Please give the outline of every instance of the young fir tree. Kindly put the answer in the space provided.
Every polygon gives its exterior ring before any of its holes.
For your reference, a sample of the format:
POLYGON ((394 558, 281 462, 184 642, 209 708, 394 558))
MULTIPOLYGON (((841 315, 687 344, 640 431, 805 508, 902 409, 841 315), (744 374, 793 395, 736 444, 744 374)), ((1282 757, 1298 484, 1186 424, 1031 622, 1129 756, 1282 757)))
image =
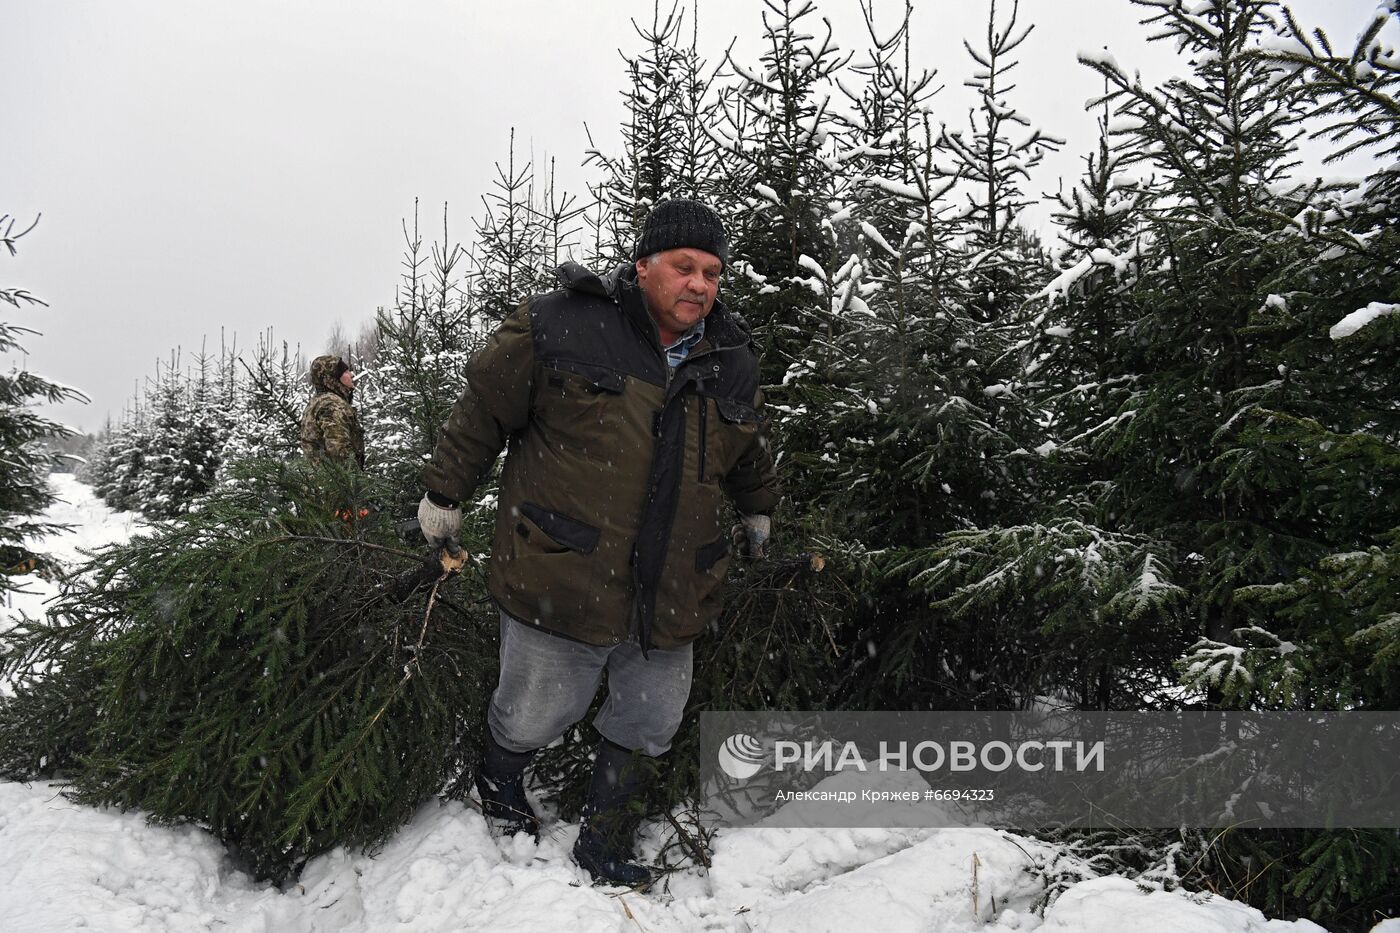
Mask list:
POLYGON ((135 491, 136 507, 150 518, 162 519, 193 510, 212 487, 223 453, 227 401, 219 398, 211 375, 208 356, 202 352, 196 359, 197 373, 193 377, 179 367, 179 352, 174 351, 169 366, 160 367, 147 397, 152 408, 135 491))
MULTIPOLYGON (((1144 607, 1205 629, 1180 669, 1194 702, 1272 707, 1332 705, 1327 695, 1298 689, 1307 659, 1288 635, 1334 622, 1330 610, 1287 621, 1259 605, 1327 554, 1376 534, 1372 492, 1357 483, 1355 459, 1334 477, 1315 472, 1296 426, 1302 418, 1348 431, 1366 426, 1371 403, 1325 342, 1338 298, 1351 306, 1350 282, 1325 275, 1334 247, 1323 237, 1293 235, 1318 190, 1294 180, 1294 148, 1306 99, 1257 52, 1278 41, 1277 9, 1265 1, 1196 4, 1147 3, 1159 32, 1192 56, 1193 75, 1150 90, 1105 55, 1087 56, 1129 118, 1119 122, 1157 175, 1123 325, 1108 341, 1113 403, 1100 422, 1058 442, 1102 478, 1082 491, 1098 526, 1151 541, 1156 562, 1144 607), (1250 670, 1247 646, 1257 646, 1260 664, 1250 670)), ((1391 886, 1397 858, 1393 834, 1229 831, 1201 846, 1194 877, 1276 913, 1297 912, 1330 919, 1358 909, 1391 886)))
POLYGON ((1225 490, 1222 462, 1227 457, 1236 416, 1272 391, 1277 373, 1267 360, 1272 338, 1248 327, 1250 314, 1264 306, 1279 272, 1298 259, 1295 246, 1279 235, 1278 213, 1298 197, 1287 184, 1300 117, 1296 107, 1270 89, 1268 70, 1246 52, 1259 36, 1274 30, 1271 3, 1261 2, 1203 4, 1198 8, 1153 5, 1149 22, 1160 22, 1157 38, 1170 38, 1193 56, 1194 74, 1153 91, 1125 73, 1108 54, 1084 59, 1109 81, 1109 101, 1122 103, 1125 127, 1158 177, 1147 210, 1151 236, 1133 287, 1132 320, 1109 335, 1103 377, 1127 388, 1088 437, 1075 425, 1074 445, 1090 451, 1107 479, 1094 489, 1106 528, 1163 538, 1172 550, 1158 555, 1154 576, 1182 585, 1189 591, 1191 616, 1205 620, 1208 633, 1228 632, 1233 611, 1231 592, 1242 579, 1273 579, 1283 565, 1298 559, 1297 542, 1260 496, 1225 490))
POLYGON ((141 481, 145 468, 145 459, 150 440, 147 413, 138 394, 131 399, 117 423, 109 426, 100 442, 97 453, 81 477, 92 484, 96 494, 109 506, 118 511, 140 511, 142 506, 141 481))
POLYGON ((230 366, 230 380, 235 387, 225 396, 229 411, 230 426, 216 484, 221 487, 234 482, 233 467, 245 459, 287 460, 300 456, 300 420, 310 395, 306 374, 306 363, 300 352, 283 341, 278 343, 270 329, 260 335, 252 353, 238 356, 230 366))
MULTIPOLYGON (((499 322, 527 297, 555 288, 554 265, 545 265, 551 254, 557 255, 561 243, 550 239, 550 228, 539 208, 533 161, 516 168, 515 131, 512 127, 506 166, 497 163, 493 191, 482 197, 484 212, 475 222, 477 243, 471 257, 474 268, 470 281, 475 310, 491 321, 499 322)), ((552 185, 547 197, 564 212, 563 224, 570 220, 570 200, 553 192, 552 185)))
POLYGON ((718 103, 711 91, 715 77, 697 51, 698 9, 693 13, 688 45, 684 37, 685 18, 677 0, 663 16, 660 0, 656 0, 650 27, 631 21, 643 45, 642 52, 623 56, 629 86, 622 93, 626 116, 621 128, 621 152, 611 156, 594 147, 586 153, 585 163, 600 167, 603 177, 590 187, 600 210, 595 221, 593 259, 600 271, 628 260, 648 211, 659 201, 677 196, 715 203, 723 175, 715 139, 698 129, 714 122, 718 103))
MULTIPOLYGON (((38 516, 54 501, 46 479, 54 458, 41 447, 45 440, 73 435, 74 431, 34 411, 35 403, 59 403, 71 400, 87 400, 79 391, 49 381, 25 368, 14 367, 10 373, 0 373, 0 572, 0 594, 13 588, 8 576, 31 569, 36 556, 30 549, 30 539, 56 530, 58 526, 42 521, 38 516)), ((37 220, 20 230, 14 217, 4 214, 0 216, 0 245, 13 257, 17 252, 18 240, 33 230, 37 220)), ((21 325, 0 320, 0 353, 23 352, 21 338, 36 331, 21 325)), ((44 302, 20 287, 0 287, 0 301, 17 309, 44 306, 44 302)))
MULTIPOLYGON (((740 81, 720 91, 716 120, 703 126, 718 148, 722 177, 711 189, 710 200, 724 215, 730 231, 731 260, 722 297, 750 323, 778 451, 813 449, 808 439, 826 435, 830 410, 804 406, 797 387, 785 376, 850 325, 851 308, 863 309, 857 264, 848 261, 855 248, 850 218, 833 218, 847 183, 838 175, 834 159, 842 127, 832 102, 838 91, 834 78, 850 57, 837 48, 829 21, 816 26, 815 3, 768 1, 762 14, 765 50, 754 70, 726 58, 740 81)), ((788 502, 804 504, 785 513, 792 541, 801 541, 809 504, 813 513, 828 490, 815 487, 821 473, 790 471, 786 453, 779 456, 788 502)), ((751 586, 766 586, 761 574, 743 574, 729 598, 753 606, 751 586)), ((831 653, 843 650, 833 635, 837 601, 811 620, 825 629, 831 653)), ((776 618, 758 616, 751 637, 766 645, 782 626, 776 618)), ((817 653, 800 666, 808 677, 820 677, 817 653)), ((813 369, 803 369, 817 382, 825 379, 813 369)), ((738 656, 753 646, 731 648, 738 656)))
POLYGON ((213 487, 224 457, 233 399, 229 396, 223 363, 217 366, 204 349, 194 358, 192 371, 186 374, 185 385, 187 415, 176 442, 172 446, 175 462, 170 479, 170 493, 172 501, 181 502, 184 511, 197 506, 213 487))
POLYGON ((1004 324, 1008 312, 1018 308, 1044 277, 1045 265, 1035 237, 1019 222, 1019 215, 1030 202, 1021 188, 1032 168, 1065 141, 1034 128, 1027 117, 1012 106, 1007 96, 1017 88, 1009 76, 1019 63, 1013 55, 1034 29, 1034 23, 1018 30, 1019 0, 1012 0, 1011 12, 1003 24, 998 18, 995 0, 989 6, 985 47, 975 47, 965 39, 964 46, 977 68, 964 83, 976 92, 979 103, 969 111, 969 131, 943 128, 938 145, 948 155, 967 200, 965 216, 968 223, 960 273, 967 296, 967 312, 983 323, 1004 324))
MULTIPOLYGON (((952 254, 956 230, 939 216, 950 206, 945 199, 954 181, 930 166, 929 124, 934 72, 910 70, 912 4, 906 3, 898 27, 882 34, 870 3, 862 5, 869 45, 865 56, 838 85, 852 104, 843 141, 849 147, 837 155, 842 171, 854 183, 830 223, 849 227, 852 257, 837 275, 838 283, 849 295, 832 307, 849 306, 852 326, 840 329, 846 348, 820 360, 814 353, 789 375, 797 386, 823 371, 851 370, 850 375, 878 404, 859 406, 867 423, 852 431, 835 426, 821 446, 848 434, 853 444, 839 455, 848 468, 873 471, 860 479, 859 485, 886 489, 917 449, 927 446, 916 431, 900 431, 910 416, 933 405, 935 397, 948 394, 947 367, 935 363, 952 353, 950 304, 936 283, 952 254), (854 92, 847 84, 862 79, 854 92)), ((866 521, 921 524, 928 516, 927 508, 876 502, 866 521)), ((916 482, 910 492, 917 501, 925 484, 916 482)), ((891 539, 906 539, 909 529, 899 528, 891 539)))
POLYGON ((348 524, 339 515, 393 495, 378 479, 352 468, 244 460, 235 479, 197 512, 182 514, 124 545, 106 548, 68 581, 44 620, 24 620, 7 635, 0 673, 16 690, 0 701, 0 774, 15 780, 61 775, 70 782, 69 796, 82 802, 142 809, 157 822, 197 824, 227 843, 240 864, 258 877, 280 881, 294 874, 307 859, 340 845, 369 845, 383 840, 435 793, 457 793, 479 741, 487 685, 494 682, 489 612, 463 604, 455 581, 411 590, 400 575, 421 573, 421 555, 403 549, 382 517, 348 524))
POLYGON ((1151 237, 1143 225, 1152 181, 1139 179, 1132 170, 1142 158, 1132 134, 1120 139, 1109 130, 1113 113, 1106 103, 1100 119, 1097 151, 1087 156, 1085 173, 1069 191, 1058 194, 1055 218, 1062 246, 1057 252, 1054 277, 1032 300, 1038 310, 1022 352, 1027 389, 1037 409, 1046 413, 1048 440, 1036 449, 1044 457, 1041 478, 1042 566, 1051 566, 1050 583, 1037 595, 1047 635, 1046 658, 1059 672, 1056 694, 1082 708, 1133 709, 1159 704, 1161 683, 1172 678, 1172 664, 1191 631, 1183 610, 1185 592, 1169 579, 1171 544, 1140 532, 1126 534, 1098 507, 1099 493, 1115 480, 1117 465, 1092 450, 1098 431, 1110 424, 1134 388, 1134 378, 1124 374, 1118 356, 1125 331, 1138 316, 1135 287, 1142 270, 1141 254, 1151 237))
POLYGON ((1379 40, 1380 31, 1397 13, 1380 11, 1362 31, 1349 55, 1336 54, 1322 31, 1310 35, 1288 15, 1288 41, 1276 42, 1262 57, 1281 67, 1281 90, 1314 104, 1325 123, 1314 135, 1325 135, 1336 144, 1330 160, 1371 149, 1378 158, 1365 178, 1334 186, 1317 206, 1298 214, 1297 236, 1327 246, 1317 260, 1297 268, 1260 316, 1289 335, 1280 372, 1297 390, 1253 414, 1247 433, 1264 458, 1290 462, 1284 481, 1303 483, 1320 522, 1328 526, 1324 554, 1299 578, 1271 587, 1247 588, 1242 594, 1256 609, 1256 620, 1234 643, 1203 646, 1202 657, 1237 646, 1245 648, 1240 662, 1249 675, 1226 684, 1237 697, 1333 708, 1396 709, 1400 704, 1400 658, 1396 592, 1400 591, 1400 510, 1393 481, 1400 458, 1400 420, 1395 409, 1400 380, 1393 358, 1400 321, 1400 173, 1393 159, 1400 153, 1400 59, 1379 40))
POLYGON ((175 471, 178 436, 183 427, 187 408, 184 388, 178 366, 178 350, 172 350, 169 366, 157 360, 155 377, 148 377, 143 400, 148 409, 143 423, 141 469, 134 471, 134 500, 139 511, 151 518, 167 518, 180 513, 180 505, 170 499, 170 481, 175 471))
POLYGON ((169 366, 160 366, 144 392, 135 394, 116 423, 109 421, 80 475, 110 507, 162 519, 198 508, 209 491, 233 481, 233 467, 239 461, 252 458, 287 459, 300 456, 299 423, 309 393, 302 358, 284 343, 277 348, 270 330, 261 336, 251 356, 241 356, 225 345, 217 362, 204 351, 196 356, 191 372, 181 371, 174 352, 169 366))
MULTIPOLYGON (((869 20, 871 56, 855 70, 868 81, 859 91, 846 91, 855 105, 848 149, 838 157, 858 181, 849 203, 831 221, 854 225, 856 252, 835 278, 861 281, 832 310, 853 309, 845 324, 820 333, 785 378, 789 393, 822 417, 805 419, 812 431, 795 437, 790 472, 817 476, 809 488, 823 500, 822 522, 846 521, 834 537, 849 546, 849 563, 865 571, 850 641, 860 661, 848 669, 850 695, 862 706, 992 707, 1016 702, 1034 680, 1037 643, 1015 627, 1020 618, 983 606, 967 612, 929 603, 945 561, 937 547, 946 536, 997 525, 1008 515, 1024 516, 1029 495, 1024 474, 1032 414, 1016 388, 1011 321, 987 328, 969 308, 969 295, 959 269, 968 222, 948 199, 960 170, 940 164, 939 140, 924 102, 932 75, 907 73, 900 63, 910 21, 907 7, 901 26, 887 37, 869 20)), ((983 97, 983 106, 1007 107, 1004 98, 983 97)))
MULTIPOLYGON (((549 172, 543 189, 532 209, 540 230, 540 242, 538 262, 541 270, 552 275, 563 263, 577 260, 581 253, 579 242, 582 220, 586 207, 577 205, 577 197, 556 185, 555 160, 551 155, 549 162, 549 172)), ((540 284, 542 289, 553 288, 554 281, 548 279, 540 284)))
POLYGON ((728 59, 740 82, 722 92, 717 125, 706 127, 726 163, 726 180, 715 200, 727 219, 736 275, 727 280, 726 289, 754 328, 765 384, 779 383, 785 370, 798 359, 816 327, 825 324, 825 313, 813 316, 828 303, 813 282, 828 279, 825 269, 839 269, 845 260, 824 224, 832 202, 840 199, 842 183, 832 158, 841 129, 832 102, 837 90, 833 78, 851 58, 837 47, 829 21, 823 20, 820 32, 812 21, 817 6, 810 0, 763 0, 764 52, 753 70, 728 59))
POLYGON ((947 230, 939 223, 930 236, 917 219, 937 213, 947 185, 931 188, 921 170, 920 134, 933 75, 907 72, 910 12, 907 6, 898 27, 881 35, 870 6, 863 7, 870 40, 868 55, 835 81, 852 106, 832 162, 849 182, 841 201, 831 203, 819 227, 827 241, 822 264, 807 256, 805 285, 825 302, 810 313, 813 335, 782 378, 784 477, 790 502, 820 504, 787 520, 834 557, 838 573, 862 575, 859 599, 844 604, 839 618, 826 621, 839 631, 839 644, 853 646, 842 674, 856 685, 844 687, 867 703, 871 690, 888 687, 878 669, 891 632, 919 617, 919 606, 900 582, 886 586, 868 556, 932 536, 943 523, 937 507, 955 501, 940 489, 930 490, 932 475, 910 475, 907 464, 938 443, 924 428, 935 424, 926 414, 944 394, 942 361, 949 351, 947 320, 936 326, 928 292, 915 285, 911 268, 949 248, 947 230))
MULTIPOLYGON (((1248 394, 1257 355, 1240 328, 1248 311, 1265 303, 1271 277, 1294 259, 1268 235, 1275 223, 1265 209, 1285 203, 1275 190, 1287 170, 1296 112, 1265 89, 1266 73, 1243 52, 1268 21, 1264 4, 1242 7, 1222 4, 1197 11, 1153 6, 1198 52, 1196 81, 1178 79, 1160 93, 1144 89, 1104 57, 1096 61, 1131 120, 1135 143, 1162 175, 1152 202, 1135 202, 1150 214, 1152 254, 1144 257, 1127 299, 1104 292, 1109 317, 1129 309, 1123 320, 1094 322, 1084 335, 1097 370, 1072 383, 1100 390, 1104 411, 1050 408, 1052 443, 1031 445, 1044 452, 1059 445, 1078 479, 1056 490, 1053 475, 1030 475, 1036 495, 1024 504, 1055 503, 1037 523, 957 532, 926 556, 929 571, 916 579, 955 617, 997 619, 1032 619, 1033 628, 994 641, 1032 647, 1030 654, 1004 650, 1015 694, 1065 693, 1093 706, 1167 698, 1158 687, 1165 662, 1184 647, 1186 620, 1225 613, 1230 583, 1261 557, 1237 537, 1267 531, 1272 515, 1220 516, 1219 489, 1209 489, 1201 465, 1213 459, 1212 440, 1248 394)), ((1063 324, 1052 333, 1006 345, 1016 351, 1068 333, 1063 324)), ((1098 177, 1085 191, 1108 192, 1107 157, 1101 157, 1098 177)), ((1022 381, 1051 386, 1036 360, 1022 381)), ((1099 258, 1116 269, 1123 256, 1096 245, 1099 258)), ((1062 377, 1073 377, 1077 362, 1069 358, 1062 377)), ((994 44, 1012 33, 988 30, 994 44)), ((1104 227, 1092 208, 1083 219, 1104 227)))
MULTIPOLYGON (((1272 293, 1251 317, 1251 329, 1274 337, 1278 348, 1264 359, 1276 368, 1276 385, 1237 418, 1235 448, 1222 458, 1231 492, 1267 489, 1281 521, 1299 540, 1305 558, 1282 565, 1276 579, 1245 583, 1234 591, 1240 616, 1229 633, 1203 640, 1181 666, 1187 681, 1213 688, 1233 703, 1261 707, 1394 710, 1400 705, 1400 601, 1400 491, 1395 480, 1400 462, 1400 373, 1393 364, 1400 333, 1400 238, 1395 235, 1400 212, 1395 164, 1400 61, 1379 35, 1397 16, 1393 5, 1378 12, 1361 31, 1351 53, 1338 54, 1320 30, 1309 34, 1288 14, 1285 34, 1260 44, 1259 59, 1277 69, 1274 91, 1309 109, 1324 122, 1318 134, 1334 142, 1333 159, 1369 149, 1379 157, 1362 180, 1325 184, 1311 204, 1292 204, 1279 213, 1279 232, 1303 257, 1279 275, 1272 293)), ((1400 910, 1400 841, 1388 830, 1230 834, 1215 850, 1222 874, 1236 875, 1245 862, 1269 865, 1241 895, 1276 912, 1293 911, 1363 929, 1373 916, 1400 910)))
POLYGON ((1055 222, 1060 244, 1053 254, 1054 276, 1032 299, 1037 311, 1024 352, 1028 377, 1036 379, 1036 390, 1049 393, 1038 402, 1052 407, 1059 434, 1073 436, 1099 423, 1113 409, 1124 390, 1102 383, 1116 367, 1111 354, 1117 335, 1132 313, 1133 288, 1142 269, 1141 253, 1149 239, 1144 214, 1153 186, 1152 179, 1140 179, 1132 170, 1143 158, 1132 136, 1124 139, 1110 133, 1110 109, 1106 102, 1098 123, 1098 149, 1085 157, 1085 172, 1069 191, 1055 194, 1055 222), (1058 387, 1072 387, 1069 392, 1058 394, 1058 387))
POLYGON ((357 381, 357 400, 374 468, 390 478, 400 490, 397 507, 405 509, 420 496, 419 475, 425 458, 435 447, 440 430, 465 384, 465 367, 472 353, 482 344, 489 329, 488 312, 479 312, 469 300, 460 269, 466 250, 450 239, 447 210, 444 204, 442 237, 425 251, 415 206, 414 228, 404 225, 405 247, 402 278, 394 307, 377 313, 377 353, 375 365, 357 381))

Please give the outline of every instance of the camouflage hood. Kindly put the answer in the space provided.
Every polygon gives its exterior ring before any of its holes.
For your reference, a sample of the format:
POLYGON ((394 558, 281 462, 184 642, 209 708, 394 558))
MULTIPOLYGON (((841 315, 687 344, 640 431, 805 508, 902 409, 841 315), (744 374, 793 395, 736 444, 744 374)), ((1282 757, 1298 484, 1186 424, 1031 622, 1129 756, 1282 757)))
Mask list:
POLYGON ((332 392, 348 400, 351 396, 351 390, 342 384, 338 378, 343 371, 344 363, 338 355, 323 355, 314 359, 310 365, 309 381, 315 392, 332 392))

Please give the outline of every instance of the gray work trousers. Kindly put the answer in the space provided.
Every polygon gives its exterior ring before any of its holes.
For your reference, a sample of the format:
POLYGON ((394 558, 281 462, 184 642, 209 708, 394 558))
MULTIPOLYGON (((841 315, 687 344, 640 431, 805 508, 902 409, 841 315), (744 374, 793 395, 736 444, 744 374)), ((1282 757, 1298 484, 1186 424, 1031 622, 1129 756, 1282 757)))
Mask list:
POLYGON ((585 715, 595 695, 603 673, 607 671, 608 695, 593 723, 598 732, 615 744, 654 757, 667 751, 681 721, 692 682, 692 645, 666 650, 651 648, 644 659, 638 644, 629 641, 613 646, 593 646, 559 636, 500 612, 500 679, 489 703, 487 723, 497 743, 509 751, 528 752, 551 743, 585 715))

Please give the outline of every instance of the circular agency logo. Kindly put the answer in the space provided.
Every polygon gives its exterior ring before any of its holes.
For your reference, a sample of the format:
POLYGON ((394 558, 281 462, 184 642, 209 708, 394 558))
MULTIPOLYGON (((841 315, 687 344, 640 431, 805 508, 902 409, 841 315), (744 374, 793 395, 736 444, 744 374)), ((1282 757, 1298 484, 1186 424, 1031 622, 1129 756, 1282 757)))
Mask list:
POLYGON ((751 778, 762 768, 764 761, 761 742, 752 736, 740 733, 732 735, 722 743, 717 756, 720 769, 731 778, 742 781, 751 778))

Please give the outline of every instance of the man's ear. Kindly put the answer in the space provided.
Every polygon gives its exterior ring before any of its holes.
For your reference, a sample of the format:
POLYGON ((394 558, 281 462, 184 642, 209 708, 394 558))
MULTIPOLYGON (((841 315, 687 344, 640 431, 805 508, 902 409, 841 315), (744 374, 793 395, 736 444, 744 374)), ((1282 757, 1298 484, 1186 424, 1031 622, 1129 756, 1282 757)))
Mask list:
POLYGON ((639 281, 643 280, 646 274, 646 267, 648 263, 648 259, 646 256, 635 261, 635 266, 638 278, 639 281))

